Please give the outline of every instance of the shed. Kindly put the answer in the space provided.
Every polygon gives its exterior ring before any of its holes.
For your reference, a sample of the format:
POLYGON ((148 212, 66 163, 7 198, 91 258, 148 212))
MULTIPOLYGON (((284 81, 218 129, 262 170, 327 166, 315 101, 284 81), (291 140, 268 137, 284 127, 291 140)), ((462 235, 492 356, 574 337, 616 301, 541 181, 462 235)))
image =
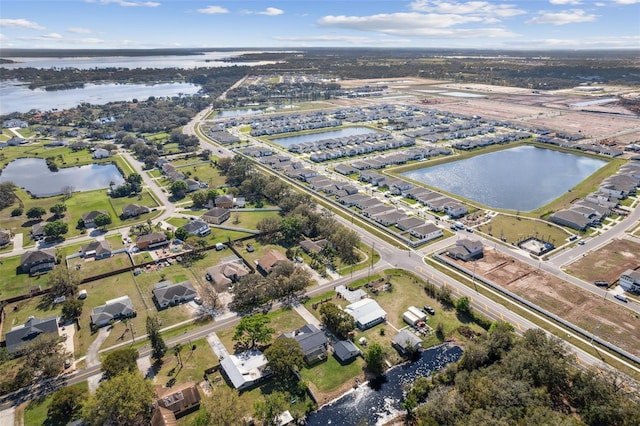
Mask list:
POLYGON ((408 330, 403 329, 392 338, 392 344, 399 349, 402 353, 406 353, 407 351, 420 349, 422 344, 422 340, 417 336, 413 333, 408 330))
POLYGON ((363 299, 349 305, 345 308, 345 311, 354 317, 357 327, 362 330, 365 330, 378 324, 386 321, 386 313, 378 304, 375 300, 369 299, 363 299))
POLYGON ((349 362, 361 354, 360 350, 355 344, 350 341, 346 340, 340 340, 333 345, 333 353, 340 363, 347 363, 349 362))

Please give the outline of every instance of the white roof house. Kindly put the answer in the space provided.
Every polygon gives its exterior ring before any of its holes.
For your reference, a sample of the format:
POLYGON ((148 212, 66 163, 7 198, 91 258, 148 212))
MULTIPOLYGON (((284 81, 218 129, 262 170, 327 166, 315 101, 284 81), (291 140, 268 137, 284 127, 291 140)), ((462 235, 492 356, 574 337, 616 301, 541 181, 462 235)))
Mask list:
POLYGON ((640 291, 640 270, 635 270, 629 269, 622 273, 619 280, 620 287, 627 291, 631 291, 636 292, 640 291))
POLYGON ((250 350, 238 354, 230 355, 221 360, 220 364, 229 380, 236 389, 241 390, 249 387, 257 383, 271 374, 267 367, 268 361, 261 351, 255 350, 250 350))
POLYGON ((349 305, 345 308, 345 311, 354 317, 356 324, 359 329, 364 330, 385 321, 387 313, 381 308, 375 300, 369 299, 363 299, 349 305))

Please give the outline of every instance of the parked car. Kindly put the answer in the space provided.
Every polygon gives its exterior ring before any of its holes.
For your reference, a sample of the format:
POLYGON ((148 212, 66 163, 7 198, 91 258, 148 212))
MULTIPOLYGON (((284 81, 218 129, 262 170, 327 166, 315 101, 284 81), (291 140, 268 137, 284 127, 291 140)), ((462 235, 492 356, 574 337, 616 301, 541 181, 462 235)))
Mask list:
POLYGON ((435 310, 430 306, 429 305, 425 305, 423 308, 423 311, 428 314, 433 315, 435 314, 435 310))
POLYGON ((616 294, 614 297, 619 300, 626 303, 628 302, 628 300, 626 296, 622 294, 616 294))

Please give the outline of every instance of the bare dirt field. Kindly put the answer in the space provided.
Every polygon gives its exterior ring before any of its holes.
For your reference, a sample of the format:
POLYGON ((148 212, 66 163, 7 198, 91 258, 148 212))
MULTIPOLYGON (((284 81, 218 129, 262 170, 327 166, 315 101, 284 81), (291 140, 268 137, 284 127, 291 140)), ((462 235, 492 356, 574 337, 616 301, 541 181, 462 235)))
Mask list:
POLYGON ((579 260, 572 263, 566 268, 566 272, 588 282, 592 282, 598 280, 606 281, 612 284, 618 281, 621 273, 629 269, 635 269, 640 267, 640 243, 627 239, 618 239, 610 241, 610 243, 594 251, 590 252, 579 260))
POLYGON ((577 287, 560 279, 489 248, 485 247, 483 258, 474 262, 475 266, 459 261, 459 263, 467 268, 474 268, 477 274, 489 280, 576 325, 634 354, 640 353, 640 318, 635 317, 632 312, 620 305, 577 287))

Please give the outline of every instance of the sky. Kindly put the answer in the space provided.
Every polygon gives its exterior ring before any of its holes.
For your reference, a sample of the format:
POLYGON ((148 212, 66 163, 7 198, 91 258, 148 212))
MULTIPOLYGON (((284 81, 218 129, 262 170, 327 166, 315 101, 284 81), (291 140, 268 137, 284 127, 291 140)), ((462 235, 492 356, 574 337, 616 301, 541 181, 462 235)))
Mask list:
POLYGON ((123 48, 238 48, 337 47, 519 49, 531 50, 548 49, 640 49, 640 0, 501 0, 479 1, 449 0, 252 0, 203 1, 195 0, 3 0, 0 4, 0 48, 118 49, 123 48))

